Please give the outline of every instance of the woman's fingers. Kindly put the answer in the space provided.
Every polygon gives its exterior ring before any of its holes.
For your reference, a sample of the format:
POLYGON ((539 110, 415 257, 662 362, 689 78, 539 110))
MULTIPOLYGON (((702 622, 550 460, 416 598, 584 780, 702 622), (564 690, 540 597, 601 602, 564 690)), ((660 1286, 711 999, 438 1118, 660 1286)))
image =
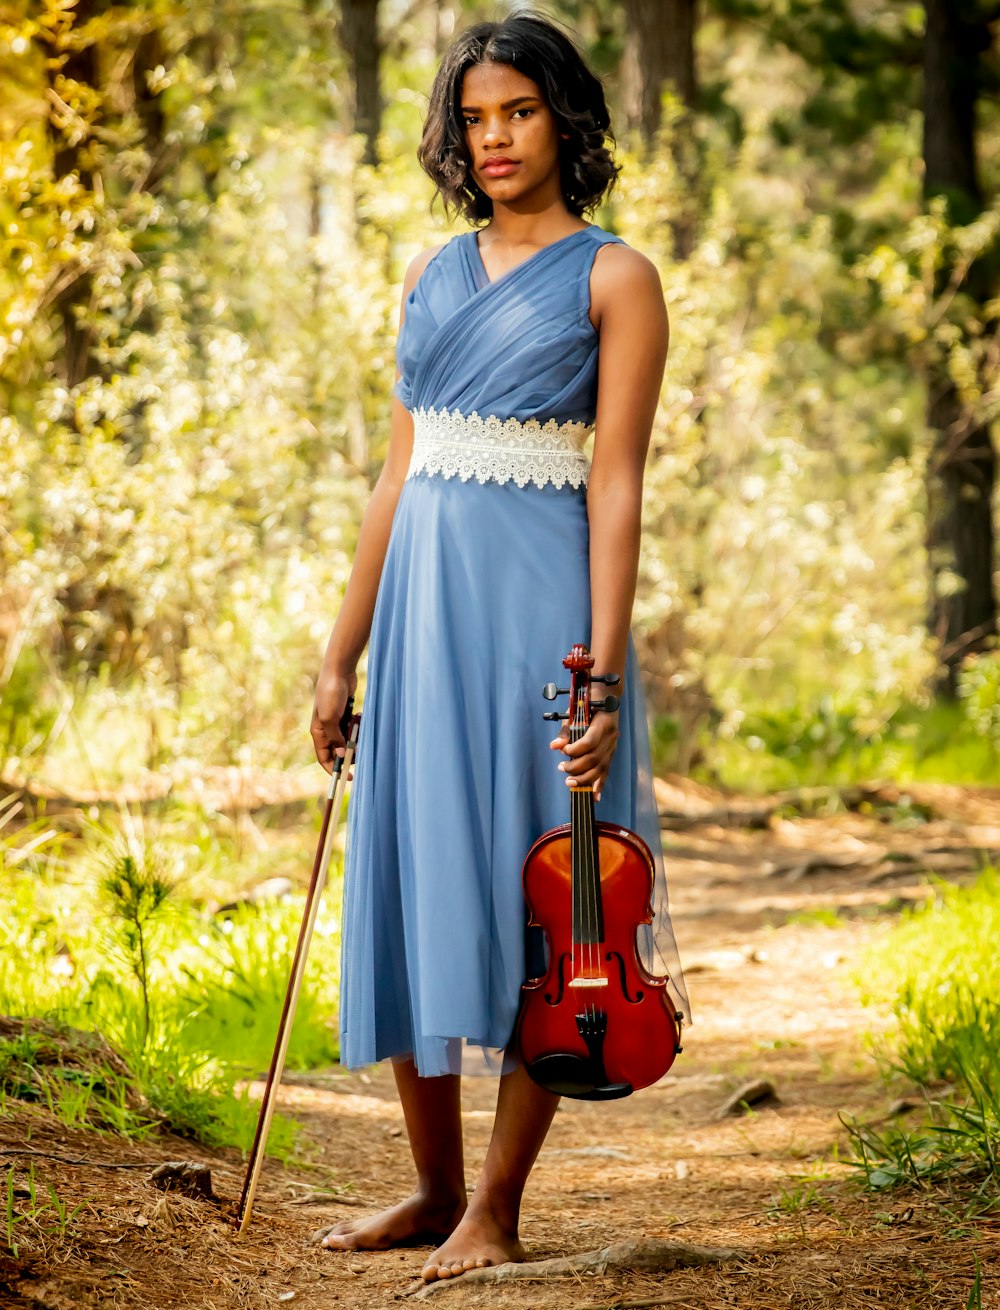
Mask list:
POLYGON ((318 704, 315 717, 319 728, 323 733, 331 747, 343 754, 343 748, 346 744, 340 725, 340 720, 346 705, 346 695, 341 703, 325 706, 318 704))
POLYGON ((349 697, 354 693, 357 683, 356 675, 331 674, 322 669, 317 685, 310 726, 310 731, 317 759, 328 773, 332 772, 334 756, 345 754, 346 744, 341 724, 349 697))
POLYGON ((319 719, 317 712, 314 706, 309 732, 312 739, 315 754, 318 761, 327 773, 331 773, 333 766, 333 749, 319 719))
POLYGON ((618 737, 617 719, 614 715, 601 713, 593 719, 585 734, 576 742, 569 742, 567 734, 563 734, 552 743, 553 748, 561 748, 564 758, 557 767, 566 775, 566 782, 569 787, 592 787, 596 801, 600 799, 618 737))
POLYGON ((591 737, 590 729, 578 742, 567 745, 564 749, 564 753, 568 758, 564 759, 558 767, 563 771, 575 775, 600 762, 609 759, 615 748, 618 736, 617 727, 612 725, 591 737))

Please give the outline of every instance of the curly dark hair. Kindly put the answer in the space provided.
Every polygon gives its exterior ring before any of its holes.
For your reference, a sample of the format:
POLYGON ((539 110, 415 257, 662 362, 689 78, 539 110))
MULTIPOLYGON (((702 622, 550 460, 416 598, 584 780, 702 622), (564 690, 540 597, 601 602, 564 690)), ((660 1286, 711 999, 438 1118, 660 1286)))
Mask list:
POLYGON ((490 62, 510 65, 537 83, 556 120, 558 130, 569 138, 560 142, 561 191, 568 209, 577 216, 592 212, 613 186, 620 171, 606 143, 615 142, 602 86, 570 38, 552 22, 534 13, 516 12, 501 21, 480 23, 461 31, 445 53, 431 88, 428 110, 417 155, 421 165, 434 182, 448 212, 461 210, 472 224, 491 218, 494 204, 472 179, 461 104, 463 77, 471 66, 490 62))

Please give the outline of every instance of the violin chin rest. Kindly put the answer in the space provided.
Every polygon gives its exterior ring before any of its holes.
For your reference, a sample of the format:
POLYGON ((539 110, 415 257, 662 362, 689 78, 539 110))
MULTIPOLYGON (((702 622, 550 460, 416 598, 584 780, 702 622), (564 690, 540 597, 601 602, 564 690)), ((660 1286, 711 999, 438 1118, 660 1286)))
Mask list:
POLYGON ((527 1071, 534 1081, 551 1092, 569 1098, 599 1101, 617 1099, 632 1094, 634 1087, 629 1083, 609 1083, 603 1068, 595 1068, 592 1059, 571 1053, 551 1053, 526 1064, 527 1071))

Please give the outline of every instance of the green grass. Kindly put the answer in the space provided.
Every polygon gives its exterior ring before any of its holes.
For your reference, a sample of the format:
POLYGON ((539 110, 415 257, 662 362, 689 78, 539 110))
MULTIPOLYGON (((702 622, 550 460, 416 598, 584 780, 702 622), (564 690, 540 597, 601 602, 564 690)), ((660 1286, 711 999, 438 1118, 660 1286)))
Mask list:
POLYGON ((8 1166, 3 1186, 4 1221, 2 1231, 11 1254, 16 1259, 19 1251, 18 1236, 28 1229, 34 1229, 36 1233, 64 1239, 71 1224, 86 1203, 79 1203, 70 1211, 50 1182, 45 1182, 46 1197, 40 1196, 33 1162, 29 1162, 26 1174, 26 1188, 15 1187, 15 1165, 8 1166), (26 1201, 25 1205, 18 1206, 19 1201, 26 1201), (24 1231, 18 1225, 26 1225, 24 1231))
MULTIPOLYGON (((991 722, 972 695, 956 703, 938 702, 925 709, 915 706, 886 707, 879 713, 834 704, 829 697, 819 697, 811 704, 778 709, 748 707, 737 732, 728 737, 709 725, 702 729, 698 743, 699 763, 691 772, 698 781, 752 793, 815 785, 844 785, 887 777, 898 783, 929 781, 974 785, 996 775, 997 746, 991 722)), ((655 724, 651 740, 656 771, 674 768, 677 742, 676 725, 667 717, 655 724)))
POLYGON ((834 907, 816 907, 809 909, 805 909, 789 914, 786 920, 786 924, 814 927, 840 928, 844 926, 845 920, 841 911, 834 907))
POLYGON ((985 1074, 1000 1087, 1000 957, 995 945, 1000 938, 1000 871, 989 867, 966 889, 940 881, 933 882, 933 898, 905 913, 889 937, 868 954, 861 967, 863 997, 870 1002, 889 1002, 898 1021, 899 1039, 895 1059, 901 1071, 916 1084, 959 1080, 969 1068, 985 1074))
MULTIPOLYGON (((30 860, 19 856, 34 834, 9 822, 0 832, 0 1014, 41 1017, 71 1028, 97 1031, 125 1056, 130 1076, 91 1061, 82 1069, 39 1060, 38 1041, 31 1033, 0 1044, 0 1089, 7 1096, 46 1104, 60 1120, 141 1137, 161 1125, 211 1145, 250 1147, 259 1108, 241 1084, 268 1068, 304 905, 301 892, 275 902, 218 913, 192 895, 178 853, 189 849, 182 841, 152 840, 133 824, 117 830, 88 831, 86 845, 62 846, 49 858, 38 848, 30 860)), ((288 1068, 316 1067, 337 1060, 339 924, 330 906, 337 900, 335 887, 320 912, 288 1051, 288 1068)), ((286 1157, 296 1146, 297 1126, 277 1116, 269 1140, 269 1153, 286 1157)), ((218 887, 219 853, 209 863, 210 885, 218 887)))
POLYGON ((926 1110, 919 1124, 878 1129, 849 1120, 846 1124, 855 1148, 855 1164, 875 1191, 905 1183, 961 1196, 968 1213, 1000 1207, 1000 959, 995 947, 1000 926, 1000 873, 991 867, 968 889, 937 883, 933 900, 905 914, 897 927, 863 959, 859 972, 866 1001, 890 1005, 898 1022, 891 1046, 881 1048, 880 1059, 887 1074, 901 1075, 924 1090, 926 1110))

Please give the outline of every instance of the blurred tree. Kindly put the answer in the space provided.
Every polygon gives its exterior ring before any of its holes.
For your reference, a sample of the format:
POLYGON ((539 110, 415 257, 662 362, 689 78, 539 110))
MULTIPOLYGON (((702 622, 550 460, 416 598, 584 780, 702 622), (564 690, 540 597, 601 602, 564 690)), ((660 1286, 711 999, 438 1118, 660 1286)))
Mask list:
POLYGON ((353 92, 353 128, 365 139, 364 162, 372 166, 378 162, 378 142, 383 110, 380 74, 382 44, 379 33, 379 0, 340 0, 338 35, 347 57, 353 92))
POLYGON ((652 146, 662 120, 662 94, 668 84, 690 110, 697 108, 697 83, 694 53, 696 18, 696 0, 624 0, 622 7, 625 26, 625 54, 622 70, 623 96, 629 127, 638 130, 647 146, 652 146))
MULTIPOLYGON (((787 120, 778 127, 785 141, 800 132, 819 149, 819 138, 840 146, 862 143, 889 122, 907 123, 915 112, 923 113, 923 195, 925 206, 941 196, 945 223, 972 229, 986 202, 977 173, 977 107, 1000 94, 1000 4, 995 0, 924 0, 923 9, 882 0, 783 0, 771 6, 756 0, 709 0, 717 12, 760 25, 770 39, 795 52, 817 72, 821 84, 796 123, 787 120)), ((970 257, 960 239, 945 238, 932 274, 931 300, 921 340, 912 333, 889 349, 904 348, 921 367, 926 391, 926 420, 933 440, 927 471, 928 629, 940 644, 940 691, 954 697, 962 658, 993 643, 997 629, 996 532, 993 515, 996 457, 990 427, 992 411, 982 401, 996 388, 997 360, 983 345, 998 328, 996 295, 1000 281, 1000 244, 993 235, 970 257)), ((865 234, 867 225, 844 208, 843 225, 865 234)), ((914 277, 924 276, 914 250, 914 277)), ((866 235, 873 240, 878 236, 869 224, 866 235)), ((898 231, 881 239, 899 240, 898 231)), ((851 241, 843 253, 851 259, 851 241)))
MULTIPOLYGON (((955 697, 961 661, 970 653, 991 647, 997 631, 997 600, 994 584, 996 528, 992 518, 997 463, 990 427, 964 399, 944 360, 930 374, 926 415, 935 440, 929 469, 927 542, 932 571, 930 628, 942 644, 942 690, 955 697), (948 576, 957 577, 959 586, 941 585, 948 576)), ((985 207, 977 160, 977 104, 983 97, 1000 93, 1000 68, 994 25, 1000 21, 1000 4, 993 0, 925 0, 923 108, 924 198, 944 197, 950 222, 965 225, 973 223, 985 207)), ((975 310, 965 329, 979 335, 1000 332, 1000 316, 995 298, 1000 288, 997 242, 964 270, 955 257, 943 259, 937 269, 935 290, 942 298, 960 280, 975 310)))
MULTIPOLYGON (((46 78, 47 123, 52 145, 52 170, 56 179, 74 175, 86 191, 94 194, 100 162, 95 157, 96 135, 105 111, 99 83, 97 37, 100 30, 93 20, 97 12, 107 7, 98 0, 79 0, 74 14, 54 4, 47 4, 35 38, 42 45, 46 78)), ((65 384, 72 387, 97 370, 94 349, 96 342, 95 326, 85 313, 92 291, 92 270, 81 262, 70 276, 64 277, 52 298, 52 309, 62 323, 62 348, 56 358, 65 384)))
POLYGON ((694 132, 694 118, 698 108, 698 89, 695 58, 696 0, 626 0, 621 7, 625 27, 624 52, 621 69, 622 94, 628 127, 639 136, 648 151, 656 150, 658 142, 668 146, 681 179, 687 203, 670 214, 675 258, 688 258, 696 241, 699 167, 694 132), (664 92, 669 90, 679 103, 668 135, 661 141, 664 92))

